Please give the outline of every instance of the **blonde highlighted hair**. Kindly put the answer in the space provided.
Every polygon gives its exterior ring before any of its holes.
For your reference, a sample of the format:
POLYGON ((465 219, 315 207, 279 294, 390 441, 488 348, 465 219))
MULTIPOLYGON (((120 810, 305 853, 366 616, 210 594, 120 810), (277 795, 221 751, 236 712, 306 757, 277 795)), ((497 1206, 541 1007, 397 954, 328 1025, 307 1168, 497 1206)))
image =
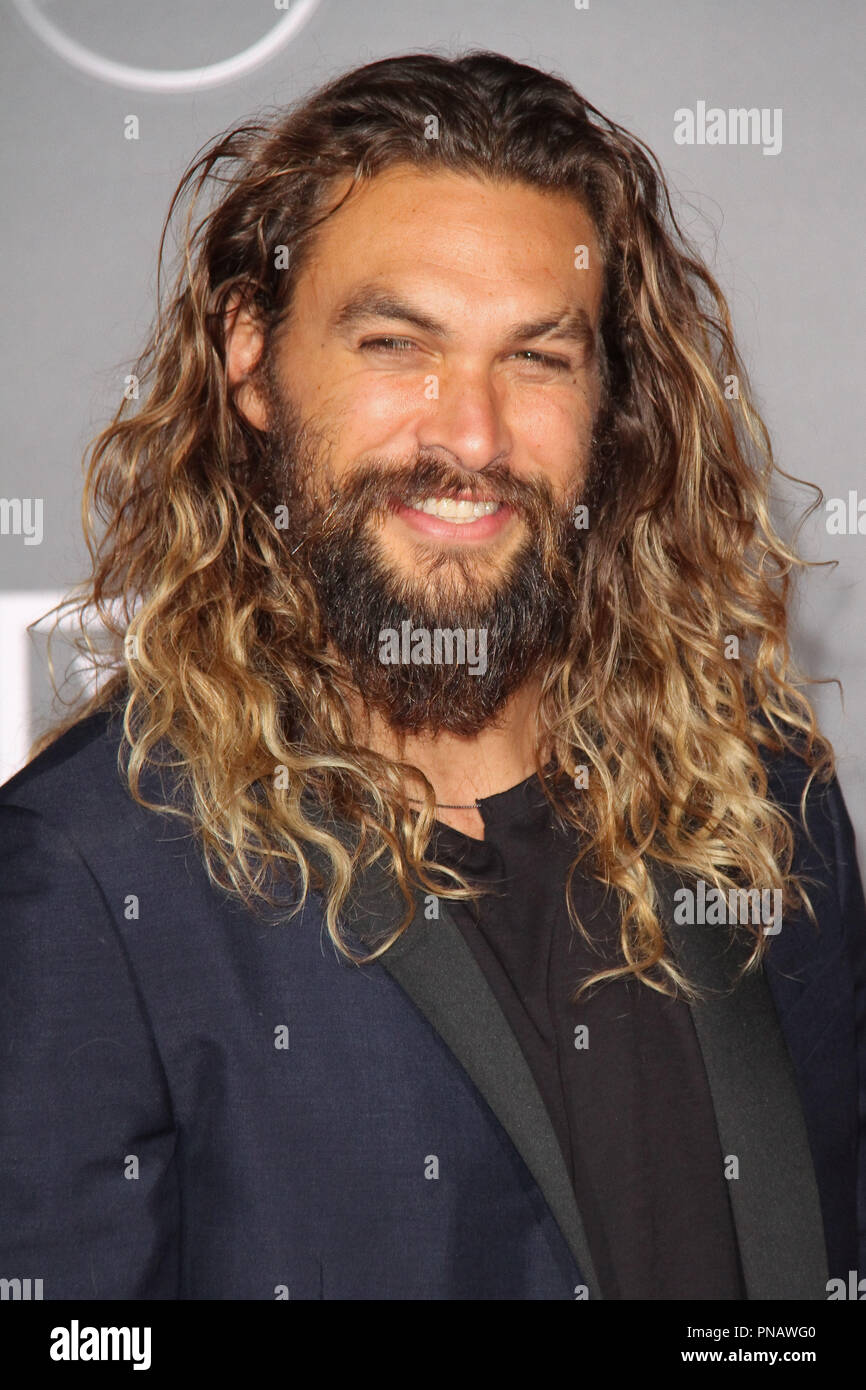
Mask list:
MULTIPOLYGON (((122 763, 132 796, 142 801, 142 770, 169 755, 185 793, 162 808, 191 821, 212 878, 251 905, 273 901, 268 884, 283 867, 323 894, 328 931, 340 952, 358 960, 342 931, 342 915, 355 876, 375 861, 388 867, 400 905, 380 955, 409 924, 418 887, 445 897, 472 896, 464 880, 426 858, 433 824, 433 788, 420 815, 410 812, 399 765, 355 743, 338 667, 326 651, 316 594, 280 538, 262 437, 239 412, 226 379, 225 310, 238 299, 258 316, 267 353, 340 185, 357 185, 398 162, 572 194, 592 216, 603 255, 605 283, 600 326, 604 393, 603 484, 584 549, 566 655, 550 659, 538 714, 538 749, 552 746, 556 769, 536 767, 556 814, 580 833, 590 871, 617 891, 621 910, 621 962, 585 983, 630 973, 659 991, 691 990, 667 949, 653 879, 653 862, 727 889, 745 884, 783 889, 786 909, 809 896, 791 871, 794 830, 769 793, 764 754, 795 753, 816 777, 829 781, 835 765, 791 658, 787 621, 793 570, 807 564, 774 530, 768 499, 777 464, 736 349, 725 297, 677 224, 662 172, 648 148, 589 104, 567 82, 496 54, 473 51, 456 59, 418 53, 373 63, 342 76, 299 104, 218 136, 191 164, 174 194, 160 245, 160 267, 176 212, 186 202, 180 267, 135 371, 143 388, 137 405, 125 400, 90 449, 83 511, 93 573, 61 610, 100 619, 113 642, 95 695, 39 742, 37 751, 80 717, 113 702, 124 709, 122 763), (586 765, 587 787, 574 795, 572 778, 586 765), (429 116, 439 117, 438 139, 425 138, 429 116), (329 816, 352 828, 349 838, 335 834, 329 816), (123 656, 127 638, 137 639, 136 660, 123 656), (739 639, 739 660, 725 654, 730 637, 739 639)), ((749 964, 755 967, 767 945, 758 928, 749 964)))

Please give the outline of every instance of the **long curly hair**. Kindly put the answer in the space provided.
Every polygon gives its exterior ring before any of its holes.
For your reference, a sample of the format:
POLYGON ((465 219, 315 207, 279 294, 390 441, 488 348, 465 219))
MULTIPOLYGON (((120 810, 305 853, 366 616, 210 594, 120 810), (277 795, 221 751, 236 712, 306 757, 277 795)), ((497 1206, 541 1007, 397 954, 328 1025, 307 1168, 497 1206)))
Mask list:
MULTIPOLYGON (((493 53, 475 51, 451 58, 424 52, 377 61, 341 76, 296 106, 235 127, 207 144, 187 169, 172 199, 159 247, 158 315, 133 375, 140 384, 90 446, 82 513, 93 573, 59 608, 81 625, 77 643, 95 665, 96 692, 38 742, 36 752, 78 719, 114 702, 124 710, 120 763, 134 799, 188 819, 199 837, 210 878, 252 906, 272 901, 273 876, 287 870, 298 885, 297 911, 311 887, 323 895, 327 931, 349 960, 374 959, 406 930, 420 890, 455 899, 476 896, 470 883, 429 857, 435 798, 428 780, 420 814, 407 805, 405 767, 355 742, 337 664, 329 654, 316 596, 276 525, 262 438, 234 401, 226 370, 226 310, 239 301, 257 316, 267 354, 322 223, 342 202, 333 192, 351 178, 350 189, 398 163, 571 193, 593 218, 603 256, 604 483, 586 539, 567 648, 545 670, 537 723, 538 749, 553 747, 553 761, 535 765, 559 821, 578 830, 591 873, 617 893, 621 912, 620 958, 582 986, 630 974, 661 992, 694 994, 666 945, 652 861, 727 890, 746 884, 783 890, 785 908, 810 899, 792 870, 792 821, 770 795, 764 754, 794 753, 826 782, 836 768, 790 655, 788 615, 792 571, 807 564, 774 530, 768 499, 776 462, 737 350, 725 297, 677 223, 662 171, 650 150, 559 78, 493 53), (342 930, 354 876, 376 862, 399 889, 394 927, 368 956, 359 955, 342 930), (180 790, 163 804, 143 799, 142 772, 162 758, 174 766, 180 790), (167 237, 185 206, 176 277, 168 294, 161 291, 167 237), (97 654, 87 627, 97 616, 109 646, 97 654)), ((755 968, 769 942, 758 927, 747 968, 755 968)))

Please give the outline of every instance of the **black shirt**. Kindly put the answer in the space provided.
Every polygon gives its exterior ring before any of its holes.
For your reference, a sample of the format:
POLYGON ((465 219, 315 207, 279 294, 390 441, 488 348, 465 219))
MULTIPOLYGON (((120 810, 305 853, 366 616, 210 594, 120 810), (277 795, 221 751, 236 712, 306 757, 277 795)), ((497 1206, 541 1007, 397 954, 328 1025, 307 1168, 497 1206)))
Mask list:
POLYGON ((604 984, 574 1004, 569 997, 589 973, 618 962, 619 899, 580 865, 573 878, 573 904, 596 949, 571 925, 565 902, 566 874, 580 847, 577 832, 559 827, 536 776, 515 787, 479 801, 486 839, 480 842, 438 821, 431 850, 441 862, 460 868, 470 882, 495 888, 476 904, 449 900, 448 906, 519 1041, 548 1110, 569 1171, 604 1297, 614 1299, 745 1299, 720 1144, 706 1074, 689 1007, 630 978, 604 984))

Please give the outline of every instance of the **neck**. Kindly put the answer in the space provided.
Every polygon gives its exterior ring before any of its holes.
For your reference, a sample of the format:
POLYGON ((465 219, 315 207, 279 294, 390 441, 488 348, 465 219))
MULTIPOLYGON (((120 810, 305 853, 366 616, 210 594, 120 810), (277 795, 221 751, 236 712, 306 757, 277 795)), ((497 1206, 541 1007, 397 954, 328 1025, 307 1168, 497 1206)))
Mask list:
MULTIPOLYGON (((434 789, 437 819, 479 839, 484 839, 484 824, 478 809, 453 809, 454 805, 469 806, 478 799, 504 791, 524 780, 535 771, 535 731, 540 689, 538 681, 527 683, 509 699, 494 723, 470 737, 446 732, 406 734, 395 731, 378 711, 368 709, 355 691, 348 697, 354 725, 371 749, 404 765, 420 769, 434 789)), ((425 787, 411 772, 406 774, 406 794, 423 799, 425 787)))

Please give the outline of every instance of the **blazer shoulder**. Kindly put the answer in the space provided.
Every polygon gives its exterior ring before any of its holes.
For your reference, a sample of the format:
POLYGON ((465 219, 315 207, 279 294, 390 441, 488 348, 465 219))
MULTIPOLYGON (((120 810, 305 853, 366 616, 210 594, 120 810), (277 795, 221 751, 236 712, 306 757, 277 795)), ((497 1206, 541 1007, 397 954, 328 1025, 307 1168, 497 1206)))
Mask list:
MULTIPOLYGON (((837 771, 826 780, 816 777, 810 781, 811 770, 805 760, 794 752, 769 754, 761 750, 769 776, 768 794, 789 813, 793 824, 794 850, 793 871, 806 877, 807 885, 815 884, 819 894, 825 893, 823 920, 838 919, 840 931, 851 949, 863 956, 866 951, 866 900, 857 852, 857 840, 837 771)), ((866 972, 866 958, 858 969, 866 972)))
MULTIPOLYGON (((32 812, 47 826, 66 834, 89 863, 109 853, 140 852, 143 846, 163 838, 169 819, 173 836, 182 833, 177 817, 145 807, 134 799, 118 758, 123 734, 122 710, 116 704, 75 723, 0 788, 0 812, 32 812)), ((142 778, 142 791, 147 799, 167 808, 180 808, 177 798, 166 786, 158 769, 147 768, 142 778)))
POLYGON ((797 836, 805 835, 819 845, 822 856, 828 853, 833 857, 836 847, 834 822, 838 815, 840 806, 844 809, 844 800, 836 772, 827 779, 823 776, 812 775, 812 768, 800 753, 787 749, 777 752, 760 748, 760 754, 768 776, 768 797, 792 816, 797 836))
POLYGON ((99 780, 101 793, 105 791, 106 772, 116 768, 122 728, 122 718, 116 710, 107 708, 77 722, 31 760, 0 787, 0 804, 24 806, 34 810, 58 808, 58 798, 69 787, 95 778, 99 780))

